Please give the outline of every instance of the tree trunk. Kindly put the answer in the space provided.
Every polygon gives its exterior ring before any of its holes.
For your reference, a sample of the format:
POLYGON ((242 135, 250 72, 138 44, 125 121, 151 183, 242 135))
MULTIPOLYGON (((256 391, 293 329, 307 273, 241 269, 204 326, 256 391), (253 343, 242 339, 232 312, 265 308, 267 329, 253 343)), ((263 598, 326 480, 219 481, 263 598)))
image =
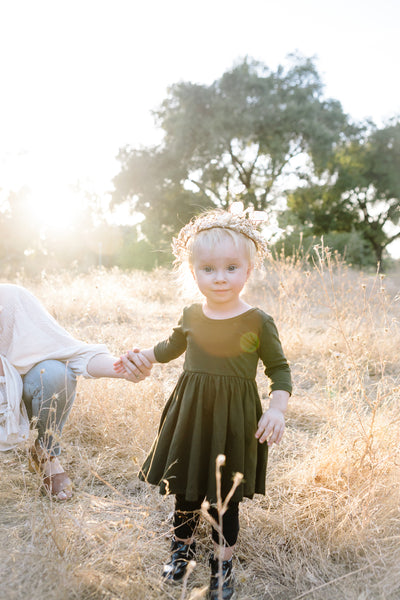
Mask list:
POLYGON ((384 247, 380 245, 374 245, 375 257, 376 257, 377 271, 379 273, 384 273, 385 271, 383 261, 383 253, 384 247))

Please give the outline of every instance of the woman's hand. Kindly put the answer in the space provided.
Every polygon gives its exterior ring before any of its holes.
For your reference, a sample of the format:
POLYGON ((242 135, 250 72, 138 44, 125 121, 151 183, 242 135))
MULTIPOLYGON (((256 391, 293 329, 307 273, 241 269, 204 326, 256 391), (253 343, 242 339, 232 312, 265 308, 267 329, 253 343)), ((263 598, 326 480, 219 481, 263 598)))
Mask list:
POLYGON ((116 378, 122 378, 136 383, 143 380, 150 375, 151 367, 151 363, 147 361, 137 367, 126 369, 122 360, 122 358, 118 360, 109 354, 104 353, 102 354, 98 354, 91 358, 87 366, 87 370, 89 375, 95 378, 107 377, 116 378))
POLYGON ((155 360, 151 360, 152 356, 150 355, 148 350, 141 351, 137 348, 134 349, 121 356, 119 360, 114 363, 114 368, 115 372, 122 375, 126 379, 136 383, 143 380, 150 375, 152 365, 155 360))

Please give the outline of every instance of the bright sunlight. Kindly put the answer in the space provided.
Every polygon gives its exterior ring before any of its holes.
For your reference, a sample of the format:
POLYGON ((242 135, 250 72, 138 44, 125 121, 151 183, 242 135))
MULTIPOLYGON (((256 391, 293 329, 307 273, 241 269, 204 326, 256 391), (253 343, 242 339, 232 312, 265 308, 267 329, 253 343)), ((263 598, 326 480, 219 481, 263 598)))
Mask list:
POLYGON ((30 200, 29 207, 34 221, 38 223, 41 229, 43 228, 44 232, 51 230, 63 231, 69 228, 79 216, 82 209, 82 201, 78 194, 72 190, 65 187, 59 186, 52 182, 46 182, 46 185, 37 188, 28 195, 30 200))

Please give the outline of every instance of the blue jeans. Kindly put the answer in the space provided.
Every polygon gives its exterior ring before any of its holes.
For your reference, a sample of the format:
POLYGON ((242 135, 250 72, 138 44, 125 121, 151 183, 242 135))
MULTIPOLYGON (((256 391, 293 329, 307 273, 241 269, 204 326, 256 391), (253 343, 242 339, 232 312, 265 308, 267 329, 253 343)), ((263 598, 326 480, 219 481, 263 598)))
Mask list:
POLYGON ((55 360, 46 360, 37 364, 28 371, 23 378, 23 399, 26 406, 29 418, 35 420, 38 431, 38 441, 49 451, 51 455, 58 456, 60 452, 59 438, 72 406, 76 393, 77 379, 71 368, 63 362, 55 360))

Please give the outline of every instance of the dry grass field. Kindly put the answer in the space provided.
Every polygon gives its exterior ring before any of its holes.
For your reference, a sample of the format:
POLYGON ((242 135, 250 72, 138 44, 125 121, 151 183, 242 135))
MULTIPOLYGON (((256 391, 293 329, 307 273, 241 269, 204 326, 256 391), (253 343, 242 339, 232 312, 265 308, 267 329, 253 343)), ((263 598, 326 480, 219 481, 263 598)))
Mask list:
MULTIPOLYGON (((240 600, 398 600, 400 596, 400 305, 400 277, 381 277, 353 271, 320 248, 314 267, 303 265, 301 260, 270 260, 263 275, 255 274, 246 292, 246 299, 274 316, 292 369, 295 389, 287 416, 287 430, 281 445, 271 450, 267 478, 268 495, 243 502, 241 509, 241 530, 236 559, 237 589, 240 600)), ((152 377, 137 385, 118 380, 80 380, 78 396, 63 435, 63 460, 74 481, 76 492, 73 501, 60 505, 41 495, 37 478, 29 472, 24 450, 0 454, 0 596, 2 600, 139 600, 204 598, 209 576, 207 561, 210 544, 208 524, 200 526, 198 562, 186 588, 163 585, 159 570, 168 553, 173 502, 137 479, 138 468, 153 440, 163 405, 181 369, 182 358, 172 363, 154 366, 152 377)), ((100 270, 87 275, 58 274, 31 281, 17 275, 13 282, 23 284, 36 294, 58 321, 74 335, 89 342, 105 342, 115 355, 134 345, 147 346, 167 336, 187 300, 179 296, 172 276, 167 271, 126 273, 100 270)), ((265 401, 267 386, 261 367, 258 378, 260 393, 265 401)))

